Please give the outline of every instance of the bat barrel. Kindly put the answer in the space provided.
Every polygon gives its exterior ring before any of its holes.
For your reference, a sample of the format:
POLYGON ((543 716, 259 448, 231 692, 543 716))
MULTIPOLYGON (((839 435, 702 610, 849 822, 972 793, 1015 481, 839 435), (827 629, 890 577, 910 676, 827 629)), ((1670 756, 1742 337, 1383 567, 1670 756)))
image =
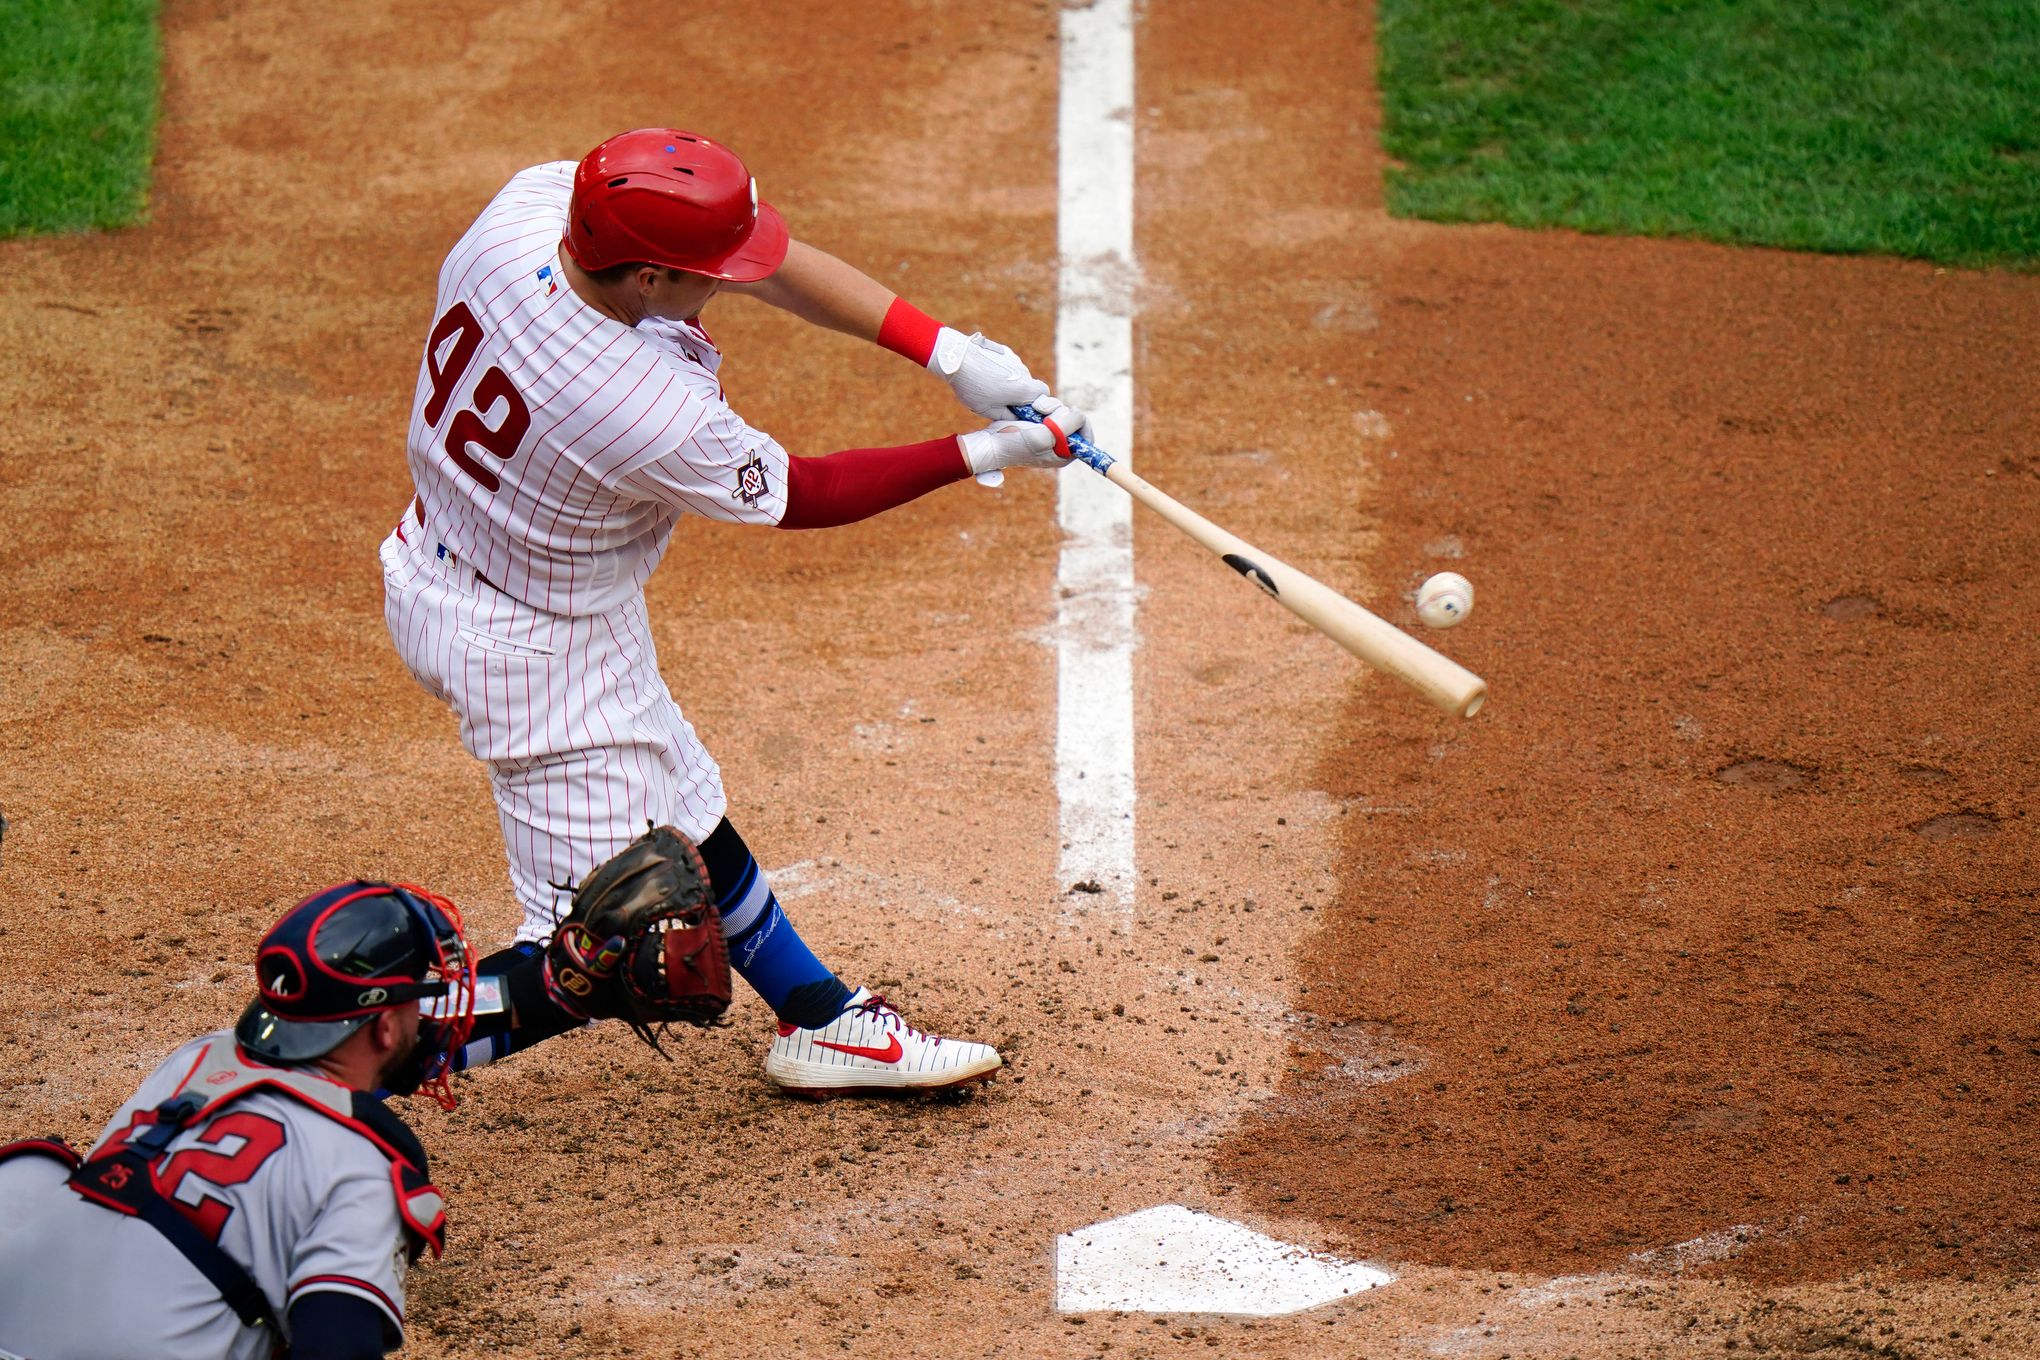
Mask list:
POLYGON ((1435 706, 1462 718, 1474 716, 1485 703, 1486 685, 1477 675, 1310 576, 1263 551, 1179 503, 1124 466, 1114 464, 1106 476, 1303 619, 1363 661, 1410 686, 1435 706))
MULTIPOLYGON (((1233 535, 1145 481, 1079 434, 1069 437, 1073 454, 1147 506, 1359 659, 1411 687, 1438 708, 1465 719, 1474 716, 1486 702, 1486 684, 1480 677, 1313 578, 1233 535)), ((1038 422, 1042 419, 1031 407, 1011 407, 1017 418, 1038 422)))
POLYGON ((1333 627, 1320 626, 1329 636, 1380 670, 1405 683, 1439 709, 1464 719, 1474 716, 1486 702, 1487 688, 1485 681, 1471 671, 1369 613, 1366 618, 1379 626, 1362 650, 1333 627))

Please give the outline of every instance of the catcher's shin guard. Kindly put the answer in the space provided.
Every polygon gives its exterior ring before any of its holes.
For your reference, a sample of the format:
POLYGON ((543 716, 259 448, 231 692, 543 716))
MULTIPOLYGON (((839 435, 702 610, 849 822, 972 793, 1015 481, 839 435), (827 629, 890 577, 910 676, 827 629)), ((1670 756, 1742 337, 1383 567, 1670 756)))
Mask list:
POLYGON ((508 947, 483 959, 476 968, 479 975, 499 977, 507 1003, 501 1011, 478 1016, 469 1042, 453 1058, 453 1070, 470 1070, 532 1047, 555 1036, 584 1026, 588 1021, 556 1005, 548 995, 543 980, 543 948, 533 941, 508 947))

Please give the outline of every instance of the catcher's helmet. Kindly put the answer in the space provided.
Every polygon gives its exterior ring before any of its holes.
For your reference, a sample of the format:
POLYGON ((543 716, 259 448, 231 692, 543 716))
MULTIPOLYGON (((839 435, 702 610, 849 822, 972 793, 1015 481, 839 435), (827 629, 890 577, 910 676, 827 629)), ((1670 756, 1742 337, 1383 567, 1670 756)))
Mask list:
POLYGON ((678 130, 654 128, 624 132, 605 141, 583 157, 576 171, 565 244, 574 261, 589 272, 640 261, 730 281, 747 282, 763 279, 774 272, 787 254, 788 230, 778 211, 758 201, 755 181, 735 153, 710 139, 678 130))
POLYGON ((356 881, 331 887, 309 897, 285 914, 262 939, 255 962, 260 996, 246 1008, 234 1032, 241 1047, 254 1058, 275 1063, 300 1063, 329 1053, 377 1013, 432 998, 443 999, 429 1008, 439 1019, 420 1040, 435 1049, 421 1076, 428 1082, 443 1077, 447 1059, 465 1040, 473 1022, 473 975, 458 910, 446 900, 415 886, 356 881))

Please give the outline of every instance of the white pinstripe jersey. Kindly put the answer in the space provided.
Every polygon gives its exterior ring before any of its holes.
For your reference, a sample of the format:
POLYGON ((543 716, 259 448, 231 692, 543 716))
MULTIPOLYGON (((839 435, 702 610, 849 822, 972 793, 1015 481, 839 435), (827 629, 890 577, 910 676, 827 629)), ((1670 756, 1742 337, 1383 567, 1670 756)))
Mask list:
POLYGON ((408 439, 409 464, 430 537, 504 593, 550 613, 599 614, 637 592, 664 554, 679 514, 775 525, 785 513, 786 454, 771 437, 746 425, 724 401, 717 375, 722 356, 697 323, 650 320, 630 328, 585 305, 562 280, 559 248, 567 220, 575 162, 536 165, 516 175, 471 226, 441 266, 434 322, 421 368, 408 439))
MULTIPOLYGON (((389 1161, 367 1139, 288 1096, 258 1090, 179 1134, 154 1164, 163 1193, 195 1210, 194 1219, 249 1273, 280 1320, 300 1294, 324 1289, 353 1295, 374 1304, 401 1336, 406 1254, 389 1161)), ((38 1155, 0 1162, 0 1349, 43 1360, 134 1355, 175 1360, 262 1360, 276 1338, 243 1326, 217 1290, 154 1226, 82 1199, 64 1184, 65 1167, 38 1155)), ((153 1072, 105 1126, 95 1148, 136 1131, 138 1116, 176 1095, 195 1077, 208 1044, 233 1045, 232 1033, 218 1033, 181 1046, 153 1072)))

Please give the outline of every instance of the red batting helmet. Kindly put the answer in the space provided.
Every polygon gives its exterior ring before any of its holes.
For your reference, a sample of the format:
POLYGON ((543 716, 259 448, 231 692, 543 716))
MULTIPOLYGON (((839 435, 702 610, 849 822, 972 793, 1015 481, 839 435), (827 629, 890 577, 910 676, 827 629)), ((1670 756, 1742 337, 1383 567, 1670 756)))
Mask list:
POLYGON ((735 153, 718 143, 692 133, 658 128, 625 132, 603 142, 582 159, 576 172, 565 243, 569 254, 586 271, 641 261, 730 281, 751 282, 772 275, 784 258, 788 242, 787 226, 778 211, 758 201, 755 182, 735 153))

